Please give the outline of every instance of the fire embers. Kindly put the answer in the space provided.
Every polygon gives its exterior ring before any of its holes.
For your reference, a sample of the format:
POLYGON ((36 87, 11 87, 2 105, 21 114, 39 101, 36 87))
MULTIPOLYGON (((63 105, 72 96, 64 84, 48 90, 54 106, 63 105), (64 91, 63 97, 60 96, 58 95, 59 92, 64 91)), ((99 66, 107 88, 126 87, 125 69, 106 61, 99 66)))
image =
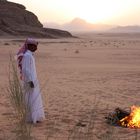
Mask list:
MULTIPOLYGON (((104 118, 108 121, 106 122, 112 125, 116 125, 121 126, 121 123, 123 123, 119 121, 125 118, 130 115, 130 113, 126 111, 119 108, 117 108, 113 111, 115 112, 108 113, 110 114, 106 117, 104 118)), ((125 126, 124 124, 123 126, 125 126)))

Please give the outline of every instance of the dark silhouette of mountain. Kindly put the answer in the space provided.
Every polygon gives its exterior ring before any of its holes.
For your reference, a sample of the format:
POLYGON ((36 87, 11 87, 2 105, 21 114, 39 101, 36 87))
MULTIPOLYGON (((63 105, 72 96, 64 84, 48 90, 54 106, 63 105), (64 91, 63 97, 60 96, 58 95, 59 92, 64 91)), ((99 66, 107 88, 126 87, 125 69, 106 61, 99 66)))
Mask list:
POLYGON ((44 37, 51 38, 68 37, 72 37, 72 36, 69 32, 61 30, 56 29, 44 28, 43 29, 43 25, 40 22, 35 14, 31 12, 26 10, 25 6, 24 6, 20 4, 15 3, 6 1, 7 0, 0 0, 0 36, 6 35, 19 36, 29 36, 44 37))

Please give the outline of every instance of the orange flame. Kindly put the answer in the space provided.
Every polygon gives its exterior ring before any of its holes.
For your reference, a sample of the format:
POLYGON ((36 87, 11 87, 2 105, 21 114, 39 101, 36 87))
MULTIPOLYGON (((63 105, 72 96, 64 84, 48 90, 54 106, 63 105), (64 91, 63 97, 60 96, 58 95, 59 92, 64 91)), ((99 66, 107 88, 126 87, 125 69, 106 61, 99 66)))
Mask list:
POLYGON ((131 108, 131 112, 129 116, 127 116, 124 118, 120 120, 120 124, 123 126, 133 128, 140 128, 140 107, 132 106, 131 108))

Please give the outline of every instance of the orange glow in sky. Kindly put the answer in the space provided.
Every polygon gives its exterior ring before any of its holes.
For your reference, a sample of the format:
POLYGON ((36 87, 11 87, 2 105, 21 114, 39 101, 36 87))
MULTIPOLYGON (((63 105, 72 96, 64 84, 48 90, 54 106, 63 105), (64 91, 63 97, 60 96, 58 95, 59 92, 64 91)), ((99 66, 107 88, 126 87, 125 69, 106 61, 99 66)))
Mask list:
POLYGON ((48 22, 65 23, 70 21, 76 17, 78 17, 84 19, 89 22, 94 23, 114 24, 115 25, 132 25, 132 24, 136 25, 140 25, 140 0, 8 0, 10 1, 22 4, 26 6, 27 10, 31 11, 36 14, 41 22, 48 22))

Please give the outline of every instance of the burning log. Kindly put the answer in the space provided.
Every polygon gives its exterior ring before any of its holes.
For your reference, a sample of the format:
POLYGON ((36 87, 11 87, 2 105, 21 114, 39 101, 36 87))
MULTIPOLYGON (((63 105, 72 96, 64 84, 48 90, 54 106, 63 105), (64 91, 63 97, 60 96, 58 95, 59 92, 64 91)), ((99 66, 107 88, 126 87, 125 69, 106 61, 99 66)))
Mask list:
POLYGON ((140 107, 133 106, 129 109, 132 111, 128 112, 123 110, 119 108, 116 108, 114 112, 109 114, 107 117, 105 117, 107 120, 107 122, 113 125, 117 125, 125 127, 134 128, 140 128, 140 107))

